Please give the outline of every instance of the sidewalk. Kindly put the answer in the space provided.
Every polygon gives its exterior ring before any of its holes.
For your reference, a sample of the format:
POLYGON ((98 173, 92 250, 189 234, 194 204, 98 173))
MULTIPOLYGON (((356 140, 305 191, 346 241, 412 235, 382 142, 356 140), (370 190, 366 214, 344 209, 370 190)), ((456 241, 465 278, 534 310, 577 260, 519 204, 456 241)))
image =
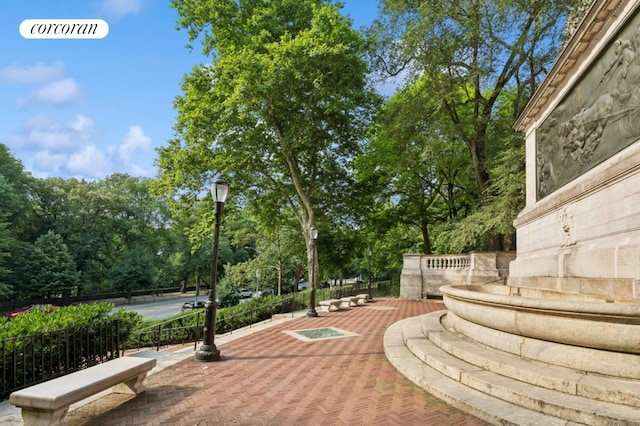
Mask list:
MULTIPOLYGON (((392 367, 385 357, 382 344, 383 334, 390 325, 401 319, 443 309, 443 303, 435 301, 407 301, 391 299, 381 299, 368 305, 330 313, 320 313, 318 318, 308 318, 301 313, 228 335, 216 337, 216 344, 224 360, 213 363, 195 363, 193 345, 174 352, 143 351, 133 355, 154 357, 159 360, 157 370, 146 379, 147 391, 139 396, 109 394, 74 408, 67 417, 69 426, 82 425, 275 425, 481 425, 485 423, 449 406, 414 385, 392 367), (315 331, 297 332, 321 328, 315 331)), ((7 402, 0 405, 0 424, 21 425, 19 415, 8 413, 7 402)))

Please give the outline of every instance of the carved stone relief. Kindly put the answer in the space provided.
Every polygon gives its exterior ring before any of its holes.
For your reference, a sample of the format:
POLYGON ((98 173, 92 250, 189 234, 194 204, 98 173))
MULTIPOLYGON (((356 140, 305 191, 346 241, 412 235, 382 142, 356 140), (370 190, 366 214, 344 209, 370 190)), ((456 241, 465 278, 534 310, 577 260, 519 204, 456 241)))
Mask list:
POLYGON ((559 188, 633 143, 640 137, 640 13, 636 15, 619 33, 557 108, 550 114, 536 131, 537 187, 537 198, 542 198, 559 188))
POLYGON ((576 244, 576 241, 573 235, 573 216, 574 218, 573 206, 566 206, 561 209, 560 214, 560 218, 562 230, 564 237, 563 246, 570 246, 576 244))

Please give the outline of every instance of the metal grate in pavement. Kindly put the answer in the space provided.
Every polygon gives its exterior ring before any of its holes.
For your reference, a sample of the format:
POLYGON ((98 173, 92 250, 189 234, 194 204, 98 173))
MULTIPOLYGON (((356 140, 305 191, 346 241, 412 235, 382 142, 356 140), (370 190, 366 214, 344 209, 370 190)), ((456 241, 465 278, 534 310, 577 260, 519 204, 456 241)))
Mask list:
POLYGON ((358 336, 358 334, 332 327, 325 327, 321 328, 308 329, 296 330, 288 330, 282 331, 286 334, 306 342, 332 339, 356 336, 358 336))

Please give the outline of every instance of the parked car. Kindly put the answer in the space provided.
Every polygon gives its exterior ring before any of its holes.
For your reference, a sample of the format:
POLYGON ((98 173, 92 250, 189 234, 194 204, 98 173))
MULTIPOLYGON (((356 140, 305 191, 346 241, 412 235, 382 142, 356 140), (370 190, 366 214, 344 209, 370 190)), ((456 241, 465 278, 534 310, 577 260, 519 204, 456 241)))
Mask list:
POLYGON ((239 294, 241 298, 248 298, 252 297, 253 293, 249 290, 245 288, 241 288, 240 290, 239 288, 239 294))
POLYGON ((266 289, 262 290, 258 290, 253 293, 253 297, 260 297, 274 294, 274 291, 271 289, 266 289))
POLYGON ((204 308, 205 306, 205 302, 203 301, 187 301, 189 302, 185 302, 182 306, 182 310, 197 309, 204 308))
POLYGON ((18 316, 22 314, 31 312, 35 309, 43 310, 48 313, 58 308, 58 306, 52 305, 44 305, 35 305, 25 308, 14 310, 8 313, 7 316, 8 319, 11 320, 18 316))

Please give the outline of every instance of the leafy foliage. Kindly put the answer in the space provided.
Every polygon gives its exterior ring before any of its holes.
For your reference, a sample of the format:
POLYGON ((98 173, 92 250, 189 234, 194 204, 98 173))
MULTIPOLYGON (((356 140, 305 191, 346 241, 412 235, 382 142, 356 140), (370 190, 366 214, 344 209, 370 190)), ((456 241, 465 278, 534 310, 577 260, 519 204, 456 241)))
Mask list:
POLYGON ((73 306, 54 309, 50 306, 35 307, 31 312, 20 314, 11 321, 0 319, 0 345, 2 349, 3 373, 0 379, 0 399, 7 397, 12 390, 36 383, 102 362, 119 356, 118 335, 125 341, 139 320, 139 316, 132 312, 126 312, 122 309, 112 314, 112 304, 98 304, 73 306))
MULTIPOLYGON (((183 312, 162 320, 150 320, 142 322, 132 334, 127 344, 128 347, 146 347, 158 345, 165 345, 196 341, 202 337, 204 318, 204 312, 197 311, 195 312, 183 312)), ((304 307, 302 298, 292 297, 285 299, 275 296, 265 296, 267 297, 254 298, 243 304, 216 310, 216 334, 221 334, 241 328, 271 318, 275 313, 290 312, 304 307)))
POLYGON ((118 292, 123 292, 129 294, 133 290, 152 288, 154 275, 153 266, 153 260, 150 255, 139 247, 133 247, 128 253, 122 261, 112 268, 109 275, 113 286, 118 292))
MULTIPOLYGON (((428 94, 429 105, 420 121, 413 115, 409 116, 411 125, 416 126, 422 123, 439 131, 438 135, 450 144, 465 143, 475 183, 479 206, 489 204, 495 195, 492 172, 498 172, 498 168, 491 168, 490 162, 501 150, 501 139, 510 138, 511 128, 500 127, 500 110, 508 107, 512 124, 555 59, 564 29, 563 23, 574 2, 569 0, 551 0, 498 2, 490 0, 428 0, 420 3, 403 0, 383 0, 381 17, 370 31, 370 39, 377 48, 372 50, 372 59, 378 70, 393 74, 405 72, 409 87, 425 83, 421 90, 428 94)), ((484 240, 483 247, 492 250, 503 249, 504 236, 498 228, 484 228, 485 234, 481 237, 476 226, 467 235, 476 234, 476 241, 484 240)), ((469 226, 479 222, 469 221, 469 226)))
POLYGON ((234 182, 234 190, 250 206, 266 206, 274 217, 287 207, 298 222, 299 229, 306 242, 308 270, 312 268, 311 243, 308 231, 319 217, 330 212, 341 212, 336 217, 344 217, 353 205, 350 201, 354 186, 352 163, 378 100, 375 92, 366 85, 366 64, 362 57, 364 42, 361 34, 351 28, 351 22, 340 14, 337 6, 329 2, 316 0, 268 2, 240 2, 213 0, 205 8, 191 2, 175 0, 171 3, 180 16, 179 25, 188 30, 191 41, 202 41, 203 54, 213 54, 213 64, 195 67, 183 82, 183 94, 175 102, 178 115, 176 138, 160 150, 160 191, 174 201, 172 207, 182 210, 195 205, 204 185, 216 172, 234 182))
POLYGON ((25 280, 26 288, 31 292, 30 296, 48 297, 58 294, 68 296, 74 291, 79 281, 79 273, 76 268, 75 262, 61 236, 50 230, 48 233, 39 237, 25 257, 22 274, 25 280))

